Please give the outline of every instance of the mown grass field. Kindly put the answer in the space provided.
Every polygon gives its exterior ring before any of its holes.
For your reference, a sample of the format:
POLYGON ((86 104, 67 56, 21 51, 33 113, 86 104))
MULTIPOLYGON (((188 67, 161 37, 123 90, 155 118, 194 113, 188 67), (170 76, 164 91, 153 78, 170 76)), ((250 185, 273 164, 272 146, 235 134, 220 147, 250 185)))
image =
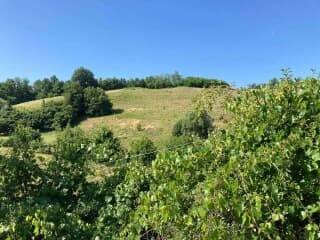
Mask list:
MULTIPOLYGON (((106 92, 113 104, 116 113, 111 115, 86 119, 79 123, 79 127, 87 132, 93 131, 99 127, 104 126, 109 128, 121 139, 122 143, 126 146, 133 140, 138 137, 145 135, 154 141, 158 146, 162 146, 170 136, 172 127, 176 121, 182 117, 188 111, 192 108, 192 99, 202 90, 198 88, 178 87, 179 88, 161 89, 130 88, 110 91, 106 92)), ((15 105, 16 109, 24 109, 37 108, 41 107, 42 101, 62 101, 63 97, 55 97, 42 100, 37 100, 15 105)), ((53 143, 56 138, 56 132, 43 133, 43 140, 48 143, 53 143)))

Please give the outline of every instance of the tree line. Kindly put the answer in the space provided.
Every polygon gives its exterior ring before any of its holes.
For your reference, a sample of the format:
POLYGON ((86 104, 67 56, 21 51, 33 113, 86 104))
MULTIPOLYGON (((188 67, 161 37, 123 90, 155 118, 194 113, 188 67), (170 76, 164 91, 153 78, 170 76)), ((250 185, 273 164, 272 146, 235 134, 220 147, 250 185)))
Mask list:
MULTIPOLYGON (((164 88, 168 88, 180 86, 197 87, 201 88, 206 87, 220 85, 227 85, 227 83, 223 81, 215 79, 211 79, 200 77, 183 77, 178 73, 155 76, 150 76, 143 78, 126 79, 124 78, 109 78, 101 79, 103 78, 96 79, 91 71, 82 67, 78 68, 88 72, 88 77, 92 76, 92 82, 90 82, 90 86, 102 88, 104 90, 120 89, 130 87, 138 87, 155 89, 164 88)), ((69 83, 72 79, 65 81, 60 80, 54 75, 49 78, 45 78, 40 80, 36 80, 32 85, 27 79, 17 78, 8 79, 0 84, 0 98, 10 104, 16 104, 28 101, 50 97, 59 96, 63 94, 69 83)))

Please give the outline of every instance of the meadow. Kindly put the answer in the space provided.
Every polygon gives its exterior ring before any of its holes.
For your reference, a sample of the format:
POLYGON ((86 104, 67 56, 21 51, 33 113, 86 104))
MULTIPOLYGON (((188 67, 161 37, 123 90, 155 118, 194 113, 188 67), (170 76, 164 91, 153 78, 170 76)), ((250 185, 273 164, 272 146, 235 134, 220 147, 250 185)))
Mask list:
MULTIPOLYGON (((142 136, 148 137, 159 146, 163 146, 167 141, 171 135, 171 131, 174 124, 177 120, 184 116, 184 114, 192 109, 192 103, 195 97, 198 96, 202 89, 200 88, 180 87, 175 88, 157 89, 135 88, 128 88, 117 90, 105 91, 113 105, 114 113, 110 115, 87 118, 80 122, 78 126, 86 132, 90 132, 99 127, 105 126, 112 130, 116 136, 120 138, 121 142, 126 146, 132 141, 142 136)), ((48 98, 21 103, 13 106, 14 108, 22 110, 27 109, 35 109, 40 108, 43 102, 56 101, 63 101, 63 96, 48 98)), ((215 115, 215 124, 219 126, 223 126, 224 122, 222 106, 223 102, 222 99, 215 107, 212 115, 215 115)), ((56 131, 41 133, 45 143, 53 143, 56 139, 56 131)))

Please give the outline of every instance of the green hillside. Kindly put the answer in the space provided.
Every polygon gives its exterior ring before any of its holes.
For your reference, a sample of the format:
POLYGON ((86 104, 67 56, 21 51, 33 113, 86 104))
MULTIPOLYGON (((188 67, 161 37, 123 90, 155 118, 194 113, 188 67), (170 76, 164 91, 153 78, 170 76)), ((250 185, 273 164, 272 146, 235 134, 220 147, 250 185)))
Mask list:
MULTIPOLYGON (((126 145, 137 137, 144 135, 155 141, 159 145, 163 145, 171 134, 171 130, 174 123, 186 113, 192 106, 192 101, 202 90, 198 88, 180 87, 175 88, 159 89, 133 88, 129 88, 118 90, 105 91, 112 102, 116 113, 110 115, 99 117, 88 118, 79 123, 79 127, 86 131, 91 131, 101 126, 105 126, 111 129, 120 139, 126 145)), ((22 103, 14 106, 17 109, 33 109, 41 107, 42 102, 55 101, 62 101, 62 97, 54 97, 22 103)), ((224 123, 221 110, 221 102, 215 107, 214 116, 217 125, 222 126, 224 123)), ((48 132, 42 134, 45 142, 50 143, 54 142, 56 137, 56 132, 48 132)))

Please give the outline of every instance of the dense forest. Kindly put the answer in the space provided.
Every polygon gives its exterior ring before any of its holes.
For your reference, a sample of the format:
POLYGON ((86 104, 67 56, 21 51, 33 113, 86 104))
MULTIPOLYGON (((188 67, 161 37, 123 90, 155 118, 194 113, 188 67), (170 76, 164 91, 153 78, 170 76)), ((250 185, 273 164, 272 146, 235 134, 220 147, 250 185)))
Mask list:
MULTIPOLYGON (((214 103, 220 94, 228 94, 228 84, 206 84, 207 80, 195 78, 183 78, 176 81, 177 74, 164 77, 164 84, 150 78, 134 81, 109 79, 97 81, 89 70, 75 71, 69 83, 62 83, 54 77, 45 81, 49 90, 43 90, 40 80, 30 87, 26 81, 17 81, 26 95, 12 94, 23 99, 11 99, 2 95, 3 99, 12 103, 34 98, 35 88, 39 98, 64 94, 64 104, 45 104, 39 113, 18 113, 7 104, 2 105, 1 129, 10 128, 11 135, 5 144, 11 151, 0 155, 0 239, 242 239, 320 239, 320 148, 320 80, 315 76, 296 80, 286 71, 283 77, 275 82, 257 87, 240 89, 236 94, 229 96, 225 107, 232 118, 225 128, 216 127, 210 113, 214 103), (200 83, 201 87, 206 87, 195 100, 193 110, 175 124, 170 142, 166 148, 158 148, 147 137, 133 141, 127 150, 109 128, 101 128, 88 135, 79 129, 67 126, 69 122, 75 121, 84 116, 97 116, 110 113, 112 104, 103 90, 142 84, 138 87, 173 87, 181 83, 189 85, 200 83), (39 131, 57 126, 61 129, 58 139, 50 149, 50 158, 45 159, 35 153, 43 145, 39 131), (93 180, 89 177, 95 172, 94 166, 108 168, 109 174, 102 179, 93 180), (27 122, 38 122, 42 123, 23 124, 27 122)), ((8 81, 1 86, 7 86, 8 81)))

